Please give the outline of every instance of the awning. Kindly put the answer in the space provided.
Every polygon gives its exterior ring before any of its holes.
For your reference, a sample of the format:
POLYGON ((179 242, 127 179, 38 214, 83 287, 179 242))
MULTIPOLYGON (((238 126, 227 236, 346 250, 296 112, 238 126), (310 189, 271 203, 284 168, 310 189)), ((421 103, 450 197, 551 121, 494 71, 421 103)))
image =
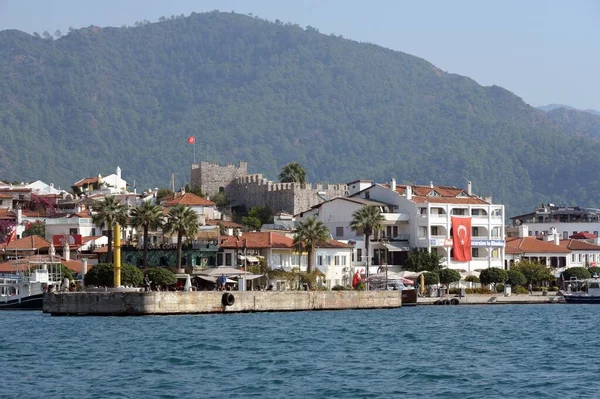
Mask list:
POLYGON ((388 251, 392 252, 409 251, 411 250, 410 246, 406 245, 399 244, 395 243, 386 243, 385 246, 386 247, 388 251))
POLYGON ((248 262, 258 263, 259 261, 258 257, 248 255, 246 256, 242 255, 238 255, 238 260, 245 260, 248 262))

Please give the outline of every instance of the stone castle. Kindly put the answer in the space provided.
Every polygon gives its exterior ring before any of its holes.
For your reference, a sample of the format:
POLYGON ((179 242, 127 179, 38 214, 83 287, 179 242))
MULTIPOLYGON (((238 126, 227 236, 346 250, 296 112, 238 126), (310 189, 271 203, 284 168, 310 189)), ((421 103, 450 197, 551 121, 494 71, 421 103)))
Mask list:
POLYGON ((348 195, 348 188, 346 184, 317 184, 281 183, 270 181, 261 174, 247 174, 247 162, 240 161, 239 167, 231 164, 224 166, 203 161, 198 164, 193 164, 191 168, 191 186, 198 186, 205 195, 212 196, 219 192, 225 192, 231 200, 233 206, 245 205, 247 209, 257 206, 268 206, 274 213, 285 212, 294 215, 307 210, 313 206, 333 198, 348 195))

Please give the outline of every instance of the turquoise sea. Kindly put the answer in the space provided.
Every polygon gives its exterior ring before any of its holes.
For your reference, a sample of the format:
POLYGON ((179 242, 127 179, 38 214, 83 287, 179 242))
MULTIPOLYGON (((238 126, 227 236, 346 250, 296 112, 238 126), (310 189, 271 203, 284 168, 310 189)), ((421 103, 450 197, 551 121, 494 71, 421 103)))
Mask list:
POLYGON ((541 398, 550 397, 599 398, 600 376, 598 316, 599 305, 490 305, 484 306, 426 306, 388 310, 343 311, 140 317, 53 317, 36 312, 0 312, 0 359, 1 377, 0 398, 367 398, 541 398))

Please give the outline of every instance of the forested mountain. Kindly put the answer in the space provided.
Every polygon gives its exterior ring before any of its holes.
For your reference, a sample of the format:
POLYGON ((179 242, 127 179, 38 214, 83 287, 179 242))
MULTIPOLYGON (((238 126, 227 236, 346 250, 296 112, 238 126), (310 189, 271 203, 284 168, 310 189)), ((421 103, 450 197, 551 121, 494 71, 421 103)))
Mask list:
POLYGON ((261 172, 274 180, 284 164, 295 160, 306 168, 309 181, 343 182, 359 178, 387 181, 394 176, 400 182, 448 184, 464 187, 470 179, 477 194, 494 196, 494 201, 509 205, 509 214, 528 210, 540 202, 569 203, 598 206, 600 191, 600 141, 570 133, 513 94, 498 86, 484 87, 469 78, 447 73, 420 58, 372 45, 321 34, 317 30, 230 13, 211 12, 124 28, 88 28, 74 31, 54 41, 16 31, 0 31, 0 178, 11 180, 42 179, 64 187, 83 177, 112 173, 119 164, 128 183, 136 179, 138 187, 167 186, 172 172, 177 174, 177 187, 188 182, 193 147, 185 142, 188 135, 196 135, 197 158, 226 163, 248 160, 250 172, 261 172))
POLYGON ((549 105, 540 106, 536 107, 539 109, 547 112, 555 110, 560 108, 564 108, 568 110, 575 110, 592 114, 598 116, 600 116, 600 112, 593 109, 591 109, 579 110, 573 107, 565 105, 559 104, 547 104, 549 105))
POLYGON ((587 111, 583 111, 570 108, 561 107, 548 111, 547 116, 549 120, 556 124, 567 132, 573 135, 580 135, 597 138, 600 138, 600 115, 596 115, 587 111))

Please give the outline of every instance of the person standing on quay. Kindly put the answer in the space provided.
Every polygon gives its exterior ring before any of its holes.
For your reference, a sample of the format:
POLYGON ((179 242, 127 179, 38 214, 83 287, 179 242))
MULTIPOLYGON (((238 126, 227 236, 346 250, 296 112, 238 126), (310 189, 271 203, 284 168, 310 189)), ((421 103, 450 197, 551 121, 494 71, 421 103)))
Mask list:
POLYGON ((530 282, 528 285, 528 290, 530 295, 534 295, 533 294, 532 284, 530 282))

